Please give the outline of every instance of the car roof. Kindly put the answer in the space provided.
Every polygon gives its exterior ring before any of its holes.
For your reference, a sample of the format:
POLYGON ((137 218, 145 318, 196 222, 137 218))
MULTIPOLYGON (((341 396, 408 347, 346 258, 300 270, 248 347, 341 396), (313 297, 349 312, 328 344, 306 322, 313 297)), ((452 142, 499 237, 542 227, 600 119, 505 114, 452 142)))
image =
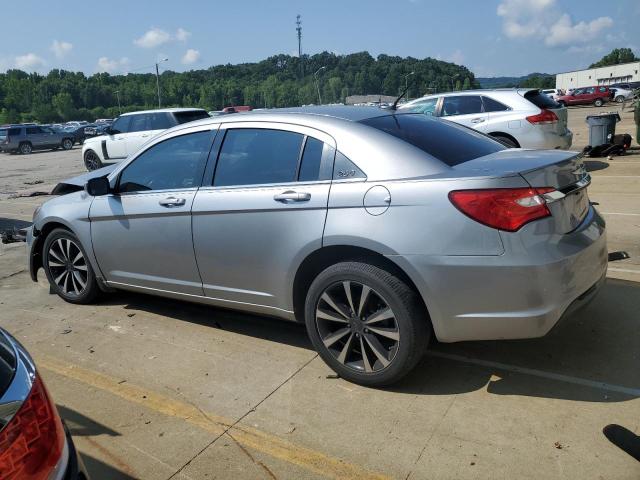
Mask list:
POLYGON ((200 111, 204 111, 204 109, 198 108, 162 108, 160 109, 156 109, 139 111, 129 112, 121 114, 121 116, 126 116, 138 114, 155 113, 176 113, 183 112, 200 111))

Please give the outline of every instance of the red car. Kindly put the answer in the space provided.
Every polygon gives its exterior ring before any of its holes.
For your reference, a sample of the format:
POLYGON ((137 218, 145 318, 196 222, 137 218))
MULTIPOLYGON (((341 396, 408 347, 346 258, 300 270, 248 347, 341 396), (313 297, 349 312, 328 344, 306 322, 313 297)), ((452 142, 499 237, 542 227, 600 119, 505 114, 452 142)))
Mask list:
POLYGON ((599 107, 610 100, 613 94, 607 86, 593 86, 591 87, 578 88, 566 95, 560 96, 555 100, 564 106, 577 105, 592 104, 595 106, 599 107))

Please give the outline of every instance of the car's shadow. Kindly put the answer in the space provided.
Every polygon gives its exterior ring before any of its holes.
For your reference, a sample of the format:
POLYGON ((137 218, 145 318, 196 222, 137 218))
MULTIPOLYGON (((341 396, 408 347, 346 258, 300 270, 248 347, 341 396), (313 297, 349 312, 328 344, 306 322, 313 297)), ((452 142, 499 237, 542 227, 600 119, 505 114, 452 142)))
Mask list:
POLYGON ((606 169, 610 166, 608 162, 601 161, 597 160, 584 160, 584 163, 587 170, 589 172, 597 171, 606 169))
MULTIPOLYGON (((465 342, 453 344, 432 343, 429 352, 410 375, 389 390, 403 393, 433 395, 448 395, 485 389, 490 393, 501 395, 518 395, 595 402, 615 402, 628 400, 640 396, 640 370, 638 366, 640 347, 640 329, 638 325, 640 306, 640 283, 614 279, 610 279, 593 303, 573 316, 564 319, 544 338, 525 340, 465 342)), ((212 316, 212 307, 132 293, 120 293, 107 298, 106 303, 124 305, 126 309, 144 311, 256 338, 312 349, 303 325, 272 318, 216 309, 212 316)))

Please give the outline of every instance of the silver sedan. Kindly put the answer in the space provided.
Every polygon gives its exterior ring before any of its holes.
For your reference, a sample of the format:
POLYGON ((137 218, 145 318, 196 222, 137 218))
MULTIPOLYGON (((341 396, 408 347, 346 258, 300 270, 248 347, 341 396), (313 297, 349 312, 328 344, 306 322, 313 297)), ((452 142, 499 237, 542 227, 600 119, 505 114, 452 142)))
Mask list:
POLYGON ((418 363, 433 335, 442 342, 539 337, 546 334, 563 315, 588 301, 604 280, 607 264, 605 224, 586 196, 590 179, 577 152, 515 150, 464 126, 425 115, 361 107, 322 107, 228 115, 182 125, 163 133, 121 164, 89 173, 58 185, 54 191, 60 195, 37 210, 28 237, 31 278, 43 269, 54 291, 69 303, 89 303, 105 292, 123 289, 305 322, 310 338, 324 361, 342 377, 364 385, 381 386, 398 381, 418 363))

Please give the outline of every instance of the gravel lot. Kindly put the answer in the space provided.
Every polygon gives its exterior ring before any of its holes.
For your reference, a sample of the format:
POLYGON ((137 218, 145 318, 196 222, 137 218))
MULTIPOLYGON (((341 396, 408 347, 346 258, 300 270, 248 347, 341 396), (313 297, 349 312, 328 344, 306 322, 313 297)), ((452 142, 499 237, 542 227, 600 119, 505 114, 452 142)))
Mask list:
MULTIPOLYGON (((608 283, 597 300, 579 314, 560 323, 549 335, 539 340, 437 344, 408 379, 393 389, 372 390, 337 379, 312 350, 301 325, 128 293, 114 293, 95 306, 72 306, 49 294, 45 281, 30 282, 23 244, 0 245, 0 322, 31 350, 94 479, 333 478, 488 478, 601 478, 636 479, 640 476, 640 465, 603 436, 601 428, 614 422, 640 434, 640 328, 640 154, 587 161, 593 176, 590 196, 608 221, 609 250, 627 250, 633 257, 610 265, 608 283)), ((84 172, 78 147, 68 152, 43 152, 28 156, 0 155, 0 218, 30 220, 34 208, 49 197, 8 197, 50 190, 57 181, 84 172)), ((574 107, 568 112, 576 150, 587 144, 585 116, 599 109, 574 107)), ((624 113, 617 133, 634 132, 632 113, 624 113)), ((598 110, 616 110, 613 105, 598 110)))

